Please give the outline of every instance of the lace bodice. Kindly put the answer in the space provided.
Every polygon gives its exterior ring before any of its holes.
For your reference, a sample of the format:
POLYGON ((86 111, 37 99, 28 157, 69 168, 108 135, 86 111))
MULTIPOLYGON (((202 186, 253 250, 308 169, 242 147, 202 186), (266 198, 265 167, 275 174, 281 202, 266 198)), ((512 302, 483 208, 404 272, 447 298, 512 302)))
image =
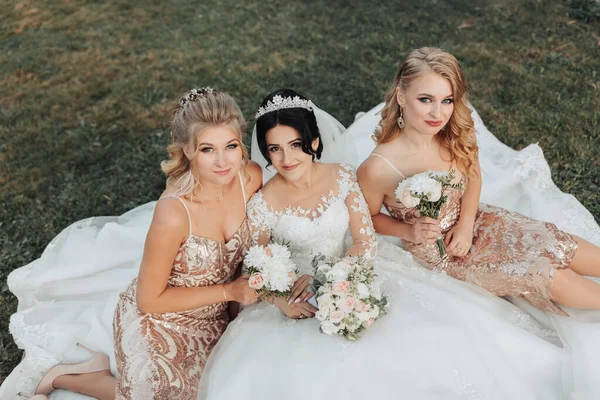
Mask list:
POLYGON ((309 209, 288 206, 282 210, 273 210, 265 200, 261 191, 257 192, 248 202, 247 211, 252 238, 255 243, 266 244, 270 240, 288 243, 300 273, 312 273, 311 264, 313 257, 320 254, 327 257, 344 255, 346 233, 350 230, 352 245, 348 248, 347 253, 364 256, 369 258, 375 256, 376 250, 375 233, 366 202, 357 182, 355 170, 347 164, 339 164, 337 179, 333 181, 328 195, 322 196, 319 202, 309 209))

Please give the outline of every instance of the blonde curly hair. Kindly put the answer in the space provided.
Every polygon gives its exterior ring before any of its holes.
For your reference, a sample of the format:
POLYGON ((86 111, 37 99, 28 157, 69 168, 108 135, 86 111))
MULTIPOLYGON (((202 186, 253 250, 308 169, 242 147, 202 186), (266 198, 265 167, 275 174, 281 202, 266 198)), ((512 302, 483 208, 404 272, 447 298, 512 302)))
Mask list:
POLYGON ((239 107, 230 95, 210 88, 194 89, 181 98, 175 110, 175 115, 172 122, 171 139, 167 148, 170 158, 161 163, 161 168, 167 177, 167 184, 176 187, 176 196, 183 196, 192 193, 198 183, 196 165, 192 162, 198 150, 198 136, 201 131, 211 126, 227 125, 237 135, 242 151, 242 169, 247 180, 249 176, 245 169, 248 159, 248 151, 243 142, 246 132, 246 122, 239 107), (190 142, 195 150, 193 155, 188 158, 183 150, 190 142))
POLYGON ((381 120, 374 133, 373 138, 377 144, 388 142, 398 137, 402 132, 397 123, 401 110, 396 98, 396 88, 406 90, 415 79, 429 72, 435 72, 448 80, 452 88, 454 99, 454 110, 447 125, 437 134, 442 145, 450 152, 452 161, 456 161, 458 169, 469 177, 475 177, 479 175, 479 171, 477 167, 478 153, 478 146, 476 141, 474 125, 469 107, 467 105, 467 84, 460 65, 454 56, 438 48, 424 47, 412 51, 402 63, 394 79, 394 84, 386 95, 384 108, 381 112, 381 120))

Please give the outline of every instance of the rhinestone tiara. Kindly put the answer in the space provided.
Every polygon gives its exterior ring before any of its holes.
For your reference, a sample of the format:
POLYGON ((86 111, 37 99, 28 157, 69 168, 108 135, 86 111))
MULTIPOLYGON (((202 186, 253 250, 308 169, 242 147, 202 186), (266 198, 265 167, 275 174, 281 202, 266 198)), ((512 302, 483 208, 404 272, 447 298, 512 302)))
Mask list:
POLYGON ((281 109, 298 108, 303 108, 313 112, 314 105, 311 100, 306 100, 301 98, 297 96, 291 97, 283 97, 279 95, 275 95, 271 101, 270 99, 264 107, 260 107, 255 115, 256 119, 270 112, 276 111, 281 109))

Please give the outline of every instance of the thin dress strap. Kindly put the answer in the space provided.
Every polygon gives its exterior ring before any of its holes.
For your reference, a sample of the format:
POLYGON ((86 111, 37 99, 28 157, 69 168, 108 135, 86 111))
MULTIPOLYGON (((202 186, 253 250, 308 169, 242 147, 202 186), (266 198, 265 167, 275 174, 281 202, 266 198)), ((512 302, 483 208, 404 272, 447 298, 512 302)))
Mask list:
POLYGON ((184 207, 188 216, 189 226, 189 235, 188 237, 192 235, 192 225, 191 216, 188 208, 183 200, 179 197, 174 197, 179 200, 184 207))
POLYGON ((381 155, 377 153, 371 153, 372 156, 376 156, 381 158, 382 159, 398 174, 404 179, 405 177, 388 159, 381 155))
POLYGON ((244 199, 244 207, 246 207, 247 202, 247 198, 246 194, 245 189, 242 178, 241 173, 242 172, 238 171, 238 175, 244 199))

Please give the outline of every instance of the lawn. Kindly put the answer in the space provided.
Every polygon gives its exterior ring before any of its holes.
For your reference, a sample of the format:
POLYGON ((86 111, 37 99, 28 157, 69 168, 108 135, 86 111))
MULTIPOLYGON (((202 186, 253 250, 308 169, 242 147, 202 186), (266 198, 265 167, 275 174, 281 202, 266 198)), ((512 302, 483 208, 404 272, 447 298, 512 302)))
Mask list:
POLYGON ((249 120, 264 95, 282 86, 299 89, 348 127, 356 112, 370 108, 381 101, 402 58, 413 48, 428 45, 440 46, 458 56, 469 80, 472 101, 490 130, 507 144, 517 149, 538 141, 551 165, 554 180, 561 189, 576 196, 599 220, 600 111, 600 0, 505 0, 303 1, 181 0, 136 2, 126 1, 4 1, 0 13, 0 363, 0 381, 15 367, 21 355, 8 332, 8 320, 18 303, 5 284, 9 272, 37 258, 51 239, 70 223, 89 216, 120 214, 137 205, 156 199, 165 183, 158 164, 165 156, 171 111, 178 97, 190 88, 209 85, 232 94, 249 120))

